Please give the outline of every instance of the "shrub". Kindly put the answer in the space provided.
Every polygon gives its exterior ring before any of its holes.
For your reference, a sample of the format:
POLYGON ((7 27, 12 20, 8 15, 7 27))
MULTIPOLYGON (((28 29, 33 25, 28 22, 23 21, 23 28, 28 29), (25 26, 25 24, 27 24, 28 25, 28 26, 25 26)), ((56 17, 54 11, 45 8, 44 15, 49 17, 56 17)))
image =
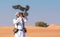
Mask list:
POLYGON ((35 22, 35 26, 43 27, 47 27, 48 26, 47 23, 38 21, 39 22, 35 22))

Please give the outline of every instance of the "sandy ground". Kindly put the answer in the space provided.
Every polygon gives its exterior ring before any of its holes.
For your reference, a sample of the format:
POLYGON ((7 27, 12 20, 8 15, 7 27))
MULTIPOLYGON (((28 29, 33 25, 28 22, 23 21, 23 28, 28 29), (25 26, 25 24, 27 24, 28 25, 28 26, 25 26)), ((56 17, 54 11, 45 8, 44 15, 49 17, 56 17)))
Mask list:
MULTIPOLYGON (((45 28, 32 26, 26 26, 27 30, 26 37, 60 37, 60 26, 54 25, 50 25, 49 27, 45 28)), ((0 37, 14 37, 13 30, 14 27, 10 26, 11 27, 6 26, 2 26, 1 28, 0 26, 0 37)))

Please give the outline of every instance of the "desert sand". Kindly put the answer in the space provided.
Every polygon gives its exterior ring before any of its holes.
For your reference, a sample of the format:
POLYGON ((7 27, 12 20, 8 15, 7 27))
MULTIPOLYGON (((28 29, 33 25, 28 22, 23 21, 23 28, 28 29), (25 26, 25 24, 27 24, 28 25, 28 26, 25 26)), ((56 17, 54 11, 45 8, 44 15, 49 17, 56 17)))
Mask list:
MULTIPOLYGON (((40 27, 30 26, 26 26, 27 30, 26 37, 60 37, 60 26, 56 25, 52 25, 54 24, 50 25, 49 27, 40 27)), ((13 31, 14 27, 12 26, 1 26, 0 29, 0 37, 14 37, 13 31)))

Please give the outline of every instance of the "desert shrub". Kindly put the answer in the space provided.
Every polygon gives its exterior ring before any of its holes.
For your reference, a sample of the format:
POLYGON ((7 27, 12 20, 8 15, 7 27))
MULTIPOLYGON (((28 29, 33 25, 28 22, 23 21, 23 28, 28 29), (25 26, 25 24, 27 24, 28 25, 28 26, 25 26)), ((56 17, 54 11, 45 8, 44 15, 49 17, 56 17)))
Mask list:
POLYGON ((35 26, 44 27, 48 27, 47 23, 38 21, 36 23, 35 21, 35 26))

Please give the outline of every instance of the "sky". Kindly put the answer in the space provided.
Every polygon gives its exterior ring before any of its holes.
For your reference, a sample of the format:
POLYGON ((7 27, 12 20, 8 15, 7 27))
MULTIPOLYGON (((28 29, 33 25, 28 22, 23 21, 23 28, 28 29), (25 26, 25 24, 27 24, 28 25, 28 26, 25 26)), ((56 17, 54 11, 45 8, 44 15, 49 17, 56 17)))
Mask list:
POLYGON ((28 21, 27 25, 30 26, 34 26, 36 21, 43 21, 47 23, 48 24, 60 24, 60 0, 0 0, 0 26, 13 26, 13 20, 15 17, 15 13, 18 12, 19 12, 19 10, 15 10, 11 7, 14 5, 18 5, 18 4, 24 7, 27 5, 31 6, 30 7, 30 10, 28 11, 29 15, 28 17, 28 21))

